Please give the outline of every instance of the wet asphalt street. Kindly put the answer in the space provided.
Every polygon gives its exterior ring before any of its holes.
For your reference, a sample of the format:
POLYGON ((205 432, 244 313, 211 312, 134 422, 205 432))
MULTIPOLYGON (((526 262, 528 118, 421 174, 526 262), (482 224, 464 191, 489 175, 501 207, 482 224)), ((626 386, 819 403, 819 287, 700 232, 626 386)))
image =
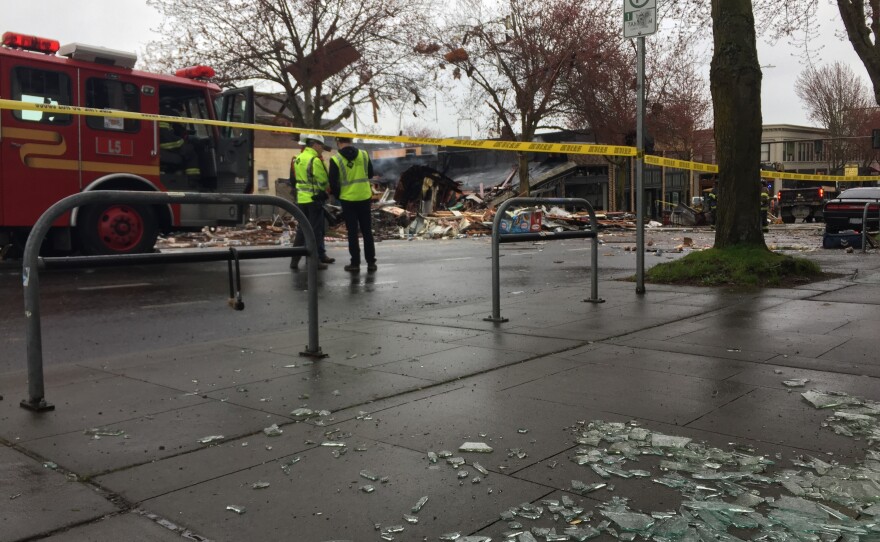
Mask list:
MULTIPOLYGON (((41 273, 41 303, 45 365, 76 362, 81 354, 90 358, 115 356, 163 346, 172 346, 306 326, 306 271, 291 272, 286 259, 242 261, 242 287, 245 311, 234 311, 227 306, 228 282, 225 262, 49 271, 41 273)), ((345 243, 328 244, 328 253, 338 261, 320 274, 319 315, 322 321, 339 321, 473 301, 491 299, 490 242, 489 238, 423 241, 386 241, 378 244, 379 272, 352 274, 342 271, 348 256, 345 243)), ((526 292, 579 282, 589 291, 589 242, 583 239, 536 244, 528 243, 501 245, 502 292, 526 292)), ((4 345, 0 363, 0 373, 23 368, 26 360, 22 292, 18 264, 6 263, 0 269, 0 291, 5 307, 0 316, 0 342, 4 345)), ((603 277, 635 268, 635 255, 618 248, 600 248, 600 271, 603 277)))
MULTIPOLYGON (((234 311, 227 306, 228 282, 225 262, 48 271, 41 273, 41 301, 44 359, 46 365, 81 361, 80 357, 110 357, 153 349, 306 326, 306 273, 289 271, 287 259, 242 261, 244 311, 234 311)), ((328 243, 328 252, 338 261, 320 274, 319 314, 321 321, 336 322, 485 300, 488 312, 491 301, 491 250, 490 237, 452 240, 385 241, 377 244, 379 272, 351 275, 341 268, 349 261, 345 242, 328 243)), ((504 296, 512 292, 530 293, 580 283, 589 293, 589 240, 552 241, 501 245, 501 289, 504 296)), ((0 263, 0 295, 5 304, 0 314, 0 373, 25 367, 25 342, 22 293, 18 261, 0 263)), ((612 232, 603 233, 599 253, 599 270, 601 278, 624 277, 635 273, 636 253, 625 250, 634 246, 635 232, 612 232)), ((713 233, 709 229, 693 232, 649 230, 646 235, 650 250, 661 250, 661 254, 646 253, 646 267, 684 255, 671 251, 688 235, 697 247, 711 247, 713 233)), ((816 228, 777 228, 768 237, 769 245, 808 247, 820 242, 816 228)))

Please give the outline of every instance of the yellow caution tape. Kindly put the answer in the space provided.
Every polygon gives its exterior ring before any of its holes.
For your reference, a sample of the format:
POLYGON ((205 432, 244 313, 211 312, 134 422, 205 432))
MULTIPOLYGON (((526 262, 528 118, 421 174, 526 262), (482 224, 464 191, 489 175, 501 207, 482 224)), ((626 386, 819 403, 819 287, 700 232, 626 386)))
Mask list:
MULTIPOLYGON (((162 121, 295 134, 317 134, 332 137, 343 136, 368 140, 396 142, 426 145, 508 151, 632 157, 637 156, 637 149, 631 146, 564 143, 545 143, 491 140, 471 140, 452 138, 430 138, 358 133, 348 133, 324 130, 243 123, 206 119, 176 117, 163 115, 62 105, 40 104, 0 99, 0 109, 39 111, 43 112, 152 121, 162 121)), ((837 176, 802 174, 761 170, 761 177, 806 181, 857 182, 880 180, 880 175, 870 176, 837 176)), ((644 155, 644 163, 654 165, 710 173, 718 173, 718 165, 648 155, 644 155)))
POLYGON ((670 167, 674 168, 714 173, 718 173, 718 166, 714 164, 696 162, 681 160, 650 155, 645 155, 644 158, 645 163, 665 167, 670 167))
POLYGON ((805 174, 775 171, 761 170, 761 177, 791 180, 808 181, 852 182, 875 181, 880 180, 880 175, 866 176, 847 176, 827 175, 805 174))
POLYGON ((393 136, 374 134, 348 133, 308 128, 285 127, 193 118, 182 118, 162 115, 62 105, 39 104, 0 99, 0 109, 26 110, 77 115, 92 116, 152 121, 183 122, 190 124, 205 125, 295 134, 307 133, 335 137, 343 136, 371 140, 478 149, 530 152, 615 156, 636 156, 636 148, 625 146, 563 143, 549 143, 485 140, 471 140, 451 138, 424 138, 405 136, 393 136))

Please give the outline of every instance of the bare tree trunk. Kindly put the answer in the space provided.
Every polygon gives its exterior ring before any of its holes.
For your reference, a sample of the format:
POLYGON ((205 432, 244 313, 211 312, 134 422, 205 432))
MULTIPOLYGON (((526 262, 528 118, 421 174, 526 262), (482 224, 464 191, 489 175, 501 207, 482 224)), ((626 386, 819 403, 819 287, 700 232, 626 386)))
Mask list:
POLYGON ((762 127, 761 102, 761 72, 757 56, 755 28, 751 0, 712 0, 714 50, 711 66, 711 91, 713 99, 716 150, 719 172, 718 196, 715 247, 721 249, 736 245, 765 245, 760 220, 760 147, 762 127))

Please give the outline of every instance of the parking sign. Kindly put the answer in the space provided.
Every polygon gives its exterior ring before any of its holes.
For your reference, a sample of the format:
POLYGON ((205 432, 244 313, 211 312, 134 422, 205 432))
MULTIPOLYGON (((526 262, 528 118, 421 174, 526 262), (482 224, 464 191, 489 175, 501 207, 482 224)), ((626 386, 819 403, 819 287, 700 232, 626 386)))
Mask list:
POLYGON ((653 34, 657 31, 657 25, 656 0, 624 0, 624 12, 623 29, 625 38, 631 38, 653 34))

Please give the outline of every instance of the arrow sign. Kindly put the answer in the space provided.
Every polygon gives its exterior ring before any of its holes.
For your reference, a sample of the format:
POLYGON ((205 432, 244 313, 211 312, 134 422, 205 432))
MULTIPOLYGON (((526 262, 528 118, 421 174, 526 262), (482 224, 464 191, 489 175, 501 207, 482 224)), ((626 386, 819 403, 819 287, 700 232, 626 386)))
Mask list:
POLYGON ((657 29, 657 19, 656 0, 624 0, 624 8, 623 12, 624 18, 623 22, 624 38, 630 38, 638 37, 656 33, 657 29))

